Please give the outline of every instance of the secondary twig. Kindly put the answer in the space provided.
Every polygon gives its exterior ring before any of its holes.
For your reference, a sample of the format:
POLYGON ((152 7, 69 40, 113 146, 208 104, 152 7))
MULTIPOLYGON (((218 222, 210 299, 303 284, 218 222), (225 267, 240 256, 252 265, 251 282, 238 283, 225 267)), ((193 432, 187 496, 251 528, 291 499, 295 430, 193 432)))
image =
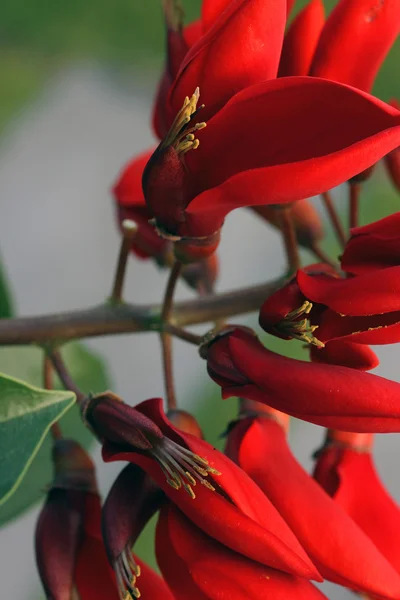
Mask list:
POLYGON ((54 349, 48 356, 51 362, 53 367, 60 379, 65 389, 74 392, 77 398, 78 403, 81 403, 85 397, 85 395, 77 386, 71 377, 59 351, 54 349))
MULTIPOLYGON (((47 355, 44 355, 43 364, 43 385, 46 390, 53 390, 53 367, 51 361, 47 355)), ((59 423, 55 421, 50 429, 51 433, 54 440, 62 439, 62 432, 59 423)))
POLYGON ((122 228, 123 236, 121 244, 112 292, 109 300, 112 302, 118 303, 122 301, 122 295, 125 278, 127 262, 133 240, 137 232, 138 226, 133 220, 125 219, 122 223, 122 228))

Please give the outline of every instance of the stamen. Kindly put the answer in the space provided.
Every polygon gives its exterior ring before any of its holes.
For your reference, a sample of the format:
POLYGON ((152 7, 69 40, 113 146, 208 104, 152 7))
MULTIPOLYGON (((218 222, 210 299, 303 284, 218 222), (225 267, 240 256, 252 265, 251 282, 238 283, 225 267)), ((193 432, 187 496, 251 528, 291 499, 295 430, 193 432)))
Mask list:
POLYGON ((308 318, 298 320, 301 316, 310 314, 313 304, 307 300, 298 308, 292 311, 287 314, 282 321, 274 325, 274 328, 280 333, 288 337, 302 341, 320 348, 322 348, 326 345, 313 335, 317 328, 318 330, 318 325, 312 325, 308 318))
POLYGON ((176 490, 183 488, 194 500, 195 494, 192 488, 199 482, 211 491, 215 491, 214 487, 209 481, 204 478, 210 475, 220 475, 221 473, 209 465, 208 461, 204 458, 197 455, 168 438, 164 437, 158 444, 149 451, 159 464, 166 478, 168 484, 176 490))
POLYGON ((137 577, 139 577, 141 572, 140 566, 136 563, 128 546, 122 551, 122 552, 114 564, 114 569, 116 576, 119 593, 121 600, 131 600, 140 598, 141 595, 139 590, 135 585, 137 577))
POLYGON ((206 123, 202 122, 198 123, 191 127, 187 127, 191 121, 197 114, 197 113, 204 105, 197 106, 200 94, 198 86, 191 98, 186 97, 182 107, 175 118, 168 133, 162 142, 160 147, 165 148, 169 146, 173 146, 179 155, 184 155, 190 150, 194 150, 198 148, 200 141, 193 135, 198 131, 206 127, 206 123))

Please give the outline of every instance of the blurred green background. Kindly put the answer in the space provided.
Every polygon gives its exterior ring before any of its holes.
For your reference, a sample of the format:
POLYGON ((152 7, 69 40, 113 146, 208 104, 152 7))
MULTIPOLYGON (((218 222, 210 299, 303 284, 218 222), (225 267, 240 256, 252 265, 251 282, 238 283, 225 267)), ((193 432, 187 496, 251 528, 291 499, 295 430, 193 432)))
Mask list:
MULTIPOLYGON (((51 0, 2 0, 0 15, 0 133, 4 130, 11 119, 41 91, 54 74, 69 65, 84 62, 95 63, 112 72, 116 81, 129 82, 133 73, 156 73, 161 66, 163 58, 164 36, 161 0, 70 0, 66 2, 55 2, 51 0)), ((211 443, 221 447, 220 435, 224 424, 235 415, 235 402, 220 402, 214 386, 208 383, 206 388, 198 391, 199 400, 208 399, 198 403, 198 417, 207 434, 207 438, 211 443), (213 420, 208 418, 212 406, 213 420)), ((397 198, 387 182, 382 185, 383 175, 379 171, 370 187, 362 207, 362 222, 367 222, 397 209, 397 198)), ((400 44, 396 43, 377 79, 374 92, 379 97, 387 101, 390 97, 400 97, 399 65, 400 61, 400 44)), ((152 563, 152 523, 140 541, 137 552, 152 563)), ((267 340, 267 345, 288 355, 301 356, 300 344, 287 344, 275 340, 267 340)), ((184 5, 188 22, 199 13, 200 0, 185 0, 184 5)), ((326 242, 326 246, 338 253, 331 235, 326 242)), ((328 11, 335 5, 334 0, 325 2, 328 11)), ((295 13, 305 4, 305 0, 297 3, 295 13)))

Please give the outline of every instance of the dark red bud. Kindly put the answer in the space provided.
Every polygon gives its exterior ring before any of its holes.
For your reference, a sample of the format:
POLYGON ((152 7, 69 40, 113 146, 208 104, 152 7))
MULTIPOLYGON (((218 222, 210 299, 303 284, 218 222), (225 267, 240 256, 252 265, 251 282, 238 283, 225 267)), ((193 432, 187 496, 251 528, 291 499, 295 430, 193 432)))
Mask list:
MULTIPOLYGON (((315 246, 324 236, 324 230, 322 220, 317 210, 309 200, 305 199, 292 203, 291 208, 291 213, 298 243, 302 246, 308 248, 315 246)), ((280 216, 279 212, 281 209, 275 205, 267 205, 263 206, 252 207, 252 210, 262 218, 276 228, 280 229, 280 216)))
POLYGON ((166 416, 173 425, 177 428, 186 433, 188 433, 200 439, 204 439, 203 433, 196 419, 189 413, 183 410, 177 409, 173 409, 168 411, 166 416))
POLYGON ((88 454, 76 441, 65 439, 59 439, 54 442, 53 451, 53 461, 55 473, 53 487, 69 489, 89 491, 93 493, 97 493, 97 487, 95 473, 95 466, 91 458, 88 454))
MULTIPOLYGON (((266 299, 260 310, 259 319, 260 326, 266 331, 283 339, 291 339, 291 335, 285 335, 283 331, 278 331, 275 326, 284 320, 290 314, 296 311, 300 311, 306 300, 297 283, 296 279, 293 279, 266 299)), ((303 319, 303 313, 298 315, 298 319, 303 319)))
POLYGON ((142 185, 147 207, 154 216, 156 224, 160 231, 165 232, 165 236, 169 235, 174 236, 177 232, 177 227, 184 219, 184 211, 186 207, 187 201, 184 194, 186 172, 178 153, 173 146, 162 147, 161 144, 152 155, 143 172, 142 185))
POLYGON ((111 392, 104 392, 102 394, 88 398, 82 408, 83 418, 92 429, 99 439, 103 441, 108 441, 131 449, 146 450, 152 448, 155 441, 163 438, 163 434, 157 425, 149 418, 134 408, 124 403, 118 396, 111 392))
POLYGON ((202 238, 184 238, 175 242, 174 249, 175 257, 180 261, 184 263, 190 263, 199 261, 212 255, 218 247, 220 240, 220 229, 218 231, 209 236, 202 238))

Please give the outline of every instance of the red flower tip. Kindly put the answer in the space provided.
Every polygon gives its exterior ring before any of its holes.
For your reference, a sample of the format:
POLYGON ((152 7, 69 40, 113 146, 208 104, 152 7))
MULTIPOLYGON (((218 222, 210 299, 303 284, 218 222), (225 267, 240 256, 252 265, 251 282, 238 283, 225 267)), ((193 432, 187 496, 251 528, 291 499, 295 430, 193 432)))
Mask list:
POLYGON ((344 340, 338 339, 327 342, 322 349, 314 345, 310 346, 310 357, 313 362, 344 366, 364 371, 368 371, 376 368, 379 364, 379 359, 373 350, 368 346, 364 344, 359 344, 344 340))
POLYGON ((207 369, 210 375, 221 387, 223 398, 238 396, 264 403, 290 415, 324 426, 348 431, 365 432, 398 432, 400 428, 400 384, 386 379, 347 367, 299 361, 276 354, 265 348, 253 334, 232 330, 223 337, 214 341, 209 349, 207 369))
POLYGON ((177 429, 201 439, 205 439, 203 433, 196 419, 191 414, 186 411, 179 409, 172 409, 167 412, 167 418, 177 429))
POLYGON ((110 563, 115 572, 121 600, 129 600, 140 597, 140 593, 136 579, 141 575, 141 568, 137 563, 132 551, 133 546, 144 527, 163 502, 164 496, 160 490, 144 472, 138 466, 130 464, 119 475, 111 488, 102 511, 102 528, 104 541, 110 563))
MULTIPOLYGON (((319 453, 314 472, 314 477, 333 499, 338 506, 342 508, 365 533, 396 570, 400 571, 399 535, 400 527, 400 510, 383 485, 375 468, 372 456, 370 452, 352 448, 335 443, 326 447, 323 451, 319 453)), ((383 597, 391 597, 387 594, 382 594, 383 597)))
MULTIPOLYGON (((291 214, 298 244, 307 248, 313 248, 317 243, 323 239, 324 235, 322 220, 317 210, 309 200, 305 199, 293 203, 291 206, 291 214)), ((280 228, 280 224, 279 207, 271 205, 259 206, 250 208, 265 220, 275 227, 280 228)))
MULTIPOLYGON (((384 161, 390 177, 394 186, 400 191, 400 146, 393 150, 384 157, 384 161)), ((398 110, 400 110, 400 103, 396 99, 392 99, 389 104, 398 110)))

